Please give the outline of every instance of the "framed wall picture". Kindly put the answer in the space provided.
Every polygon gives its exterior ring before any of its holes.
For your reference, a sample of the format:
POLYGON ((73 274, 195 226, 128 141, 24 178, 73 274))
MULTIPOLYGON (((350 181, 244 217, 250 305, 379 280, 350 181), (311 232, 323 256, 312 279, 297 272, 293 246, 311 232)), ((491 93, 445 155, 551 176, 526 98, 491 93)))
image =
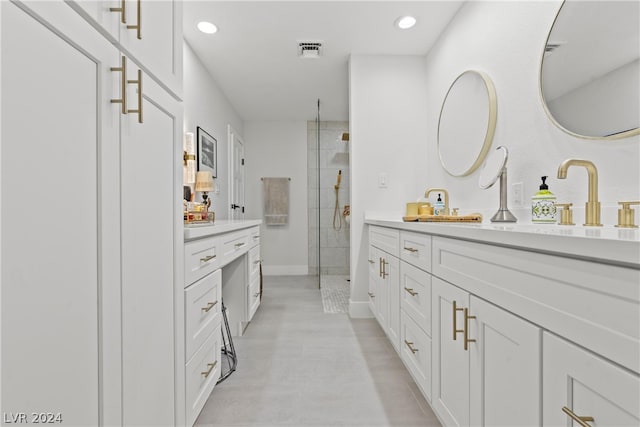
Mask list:
POLYGON ((199 171, 204 171, 208 170, 212 172, 212 177, 217 178, 217 140, 201 128, 197 126, 197 166, 199 171))

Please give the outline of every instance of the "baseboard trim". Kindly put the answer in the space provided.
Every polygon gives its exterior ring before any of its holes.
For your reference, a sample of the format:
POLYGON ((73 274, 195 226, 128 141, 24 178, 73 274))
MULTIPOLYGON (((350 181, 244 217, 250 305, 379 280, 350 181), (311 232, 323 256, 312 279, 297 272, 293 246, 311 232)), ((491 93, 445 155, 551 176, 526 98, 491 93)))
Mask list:
POLYGON ((308 275, 308 265, 262 265, 262 271, 264 276, 287 276, 308 275))
POLYGON ((369 302, 354 301, 350 299, 349 302, 349 316, 352 318, 370 318, 374 317, 371 311, 369 306, 369 302))

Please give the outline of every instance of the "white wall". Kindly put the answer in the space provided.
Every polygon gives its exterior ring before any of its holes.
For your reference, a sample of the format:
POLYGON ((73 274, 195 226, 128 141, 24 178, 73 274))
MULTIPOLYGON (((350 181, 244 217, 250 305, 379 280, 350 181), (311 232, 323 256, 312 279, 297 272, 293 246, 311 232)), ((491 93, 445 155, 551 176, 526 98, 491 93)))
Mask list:
POLYGON ((367 238, 363 234, 363 215, 365 211, 386 211, 398 218, 404 210, 404 203, 421 195, 427 187, 443 187, 449 190, 452 207, 459 207, 461 213, 479 211, 485 214, 485 223, 498 208, 499 196, 497 187, 481 191, 477 185, 479 171, 465 178, 453 178, 440 167, 436 144, 438 118, 443 99, 451 83, 465 70, 476 69, 487 72, 495 84, 498 100, 498 118, 493 147, 503 145, 509 148, 509 184, 523 182, 525 204, 520 208, 510 207, 521 223, 530 223, 530 197, 538 188, 541 175, 549 175, 548 183, 560 202, 574 202, 574 220, 580 224, 584 218, 584 203, 587 198, 587 172, 571 169, 566 180, 556 179, 558 165, 567 158, 582 158, 592 160, 599 170, 599 194, 603 207, 602 222, 610 226, 617 222, 617 201, 640 199, 640 136, 613 142, 591 141, 575 138, 556 128, 546 115, 539 94, 539 71, 541 54, 550 28, 561 2, 559 1, 469 2, 459 11, 426 58, 422 76, 417 75, 419 68, 415 59, 396 57, 352 57, 350 67, 350 117, 352 133, 351 159, 353 212, 351 241, 352 277, 351 314, 361 314, 360 308, 367 300, 367 238), (377 172, 389 172, 389 190, 377 189, 377 172), (397 91, 398 86, 405 88, 402 93, 397 91))
MULTIPOLYGON (((241 137, 243 133, 243 121, 215 81, 202 64, 188 44, 184 42, 184 132, 194 132, 194 141, 197 136, 196 128, 198 125, 217 140, 218 177, 215 181, 219 194, 212 194, 212 209, 216 214, 216 219, 228 219, 228 208, 229 204, 228 189, 229 184, 228 173, 228 148, 227 125, 230 124, 241 137)), ((202 200, 199 192, 196 196, 197 201, 202 200)))
POLYGON ((427 111, 424 58, 415 56, 369 56, 353 55, 350 60, 350 129, 351 211, 351 277, 352 289, 350 309, 351 316, 356 317, 367 315, 368 265, 368 239, 365 232, 364 211, 395 211, 400 216, 405 202, 415 199, 425 192, 427 181, 426 117, 427 111), (387 188, 379 188, 378 179, 380 173, 387 174, 387 188))
POLYGON ((261 256, 263 260, 263 274, 268 275, 306 275, 308 271, 308 234, 307 203, 308 198, 307 183, 307 121, 251 121, 244 124, 246 171, 245 179, 246 197, 245 202, 246 212, 245 217, 252 219, 263 219, 262 177, 290 177, 290 200, 289 223, 283 226, 262 226, 261 237, 261 256))

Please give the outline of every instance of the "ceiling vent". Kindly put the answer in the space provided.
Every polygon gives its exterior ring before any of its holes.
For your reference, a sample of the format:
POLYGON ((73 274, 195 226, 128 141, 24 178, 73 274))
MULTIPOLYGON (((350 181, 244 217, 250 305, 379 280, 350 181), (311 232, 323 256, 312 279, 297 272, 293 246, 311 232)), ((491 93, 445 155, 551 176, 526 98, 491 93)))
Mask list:
POLYGON ((298 42, 298 56, 302 58, 311 59, 317 58, 321 56, 323 51, 321 42, 298 42))

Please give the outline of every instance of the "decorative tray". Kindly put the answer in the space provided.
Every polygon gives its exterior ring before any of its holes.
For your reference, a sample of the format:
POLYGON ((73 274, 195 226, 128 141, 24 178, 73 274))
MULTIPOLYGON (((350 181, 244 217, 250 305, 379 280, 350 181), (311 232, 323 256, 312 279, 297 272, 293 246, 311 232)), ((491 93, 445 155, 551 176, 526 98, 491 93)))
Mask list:
POLYGON ((482 223, 482 215, 478 213, 472 213, 474 214, 464 215, 422 215, 404 216, 402 221, 409 222, 445 222, 458 223, 463 222, 478 223, 482 223))

